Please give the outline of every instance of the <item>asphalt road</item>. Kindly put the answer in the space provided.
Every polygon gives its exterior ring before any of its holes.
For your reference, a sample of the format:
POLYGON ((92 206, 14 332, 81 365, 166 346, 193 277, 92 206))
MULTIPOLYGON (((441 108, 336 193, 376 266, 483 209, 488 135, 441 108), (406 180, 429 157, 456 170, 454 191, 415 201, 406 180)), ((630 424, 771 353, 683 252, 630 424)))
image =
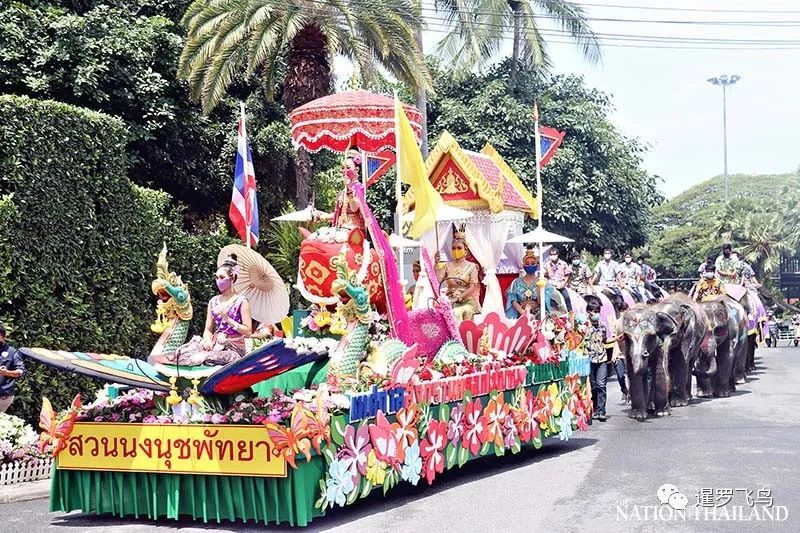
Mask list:
MULTIPOLYGON (((581 432, 566 443, 549 440, 541 450, 527 450, 515 456, 471 462, 462 469, 439 478, 433 487, 398 487, 387 500, 377 494, 349 508, 339 509, 314 522, 307 531, 434 531, 441 532, 493 531, 558 532, 583 531, 800 531, 800 453, 800 391, 800 348, 759 349, 759 371, 729 399, 695 400, 689 407, 673 409, 673 416, 640 422, 627 418, 616 383, 609 383, 609 421, 594 424, 588 433, 581 432), (671 483, 689 499, 683 515, 658 502, 656 492, 664 483, 671 483), (772 499, 772 521, 762 506, 750 507, 746 501, 748 489, 756 499, 760 489, 767 489, 772 499), (718 499, 719 507, 698 507, 699 499, 718 499), (729 490, 733 499, 725 504, 729 490)), ((110 530, 117 532, 177 529, 184 531, 262 531, 266 529, 239 524, 200 525, 189 522, 139 522, 85 515, 48 513, 46 499, 0 506, 2 530, 19 533, 58 530, 72 532, 110 530)))

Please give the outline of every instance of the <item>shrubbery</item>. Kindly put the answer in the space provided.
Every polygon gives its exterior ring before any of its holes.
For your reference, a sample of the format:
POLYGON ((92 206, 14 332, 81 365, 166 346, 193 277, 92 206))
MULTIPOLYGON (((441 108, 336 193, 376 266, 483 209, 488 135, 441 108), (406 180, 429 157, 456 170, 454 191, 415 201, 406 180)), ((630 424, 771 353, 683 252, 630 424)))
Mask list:
MULTIPOLYGON (((213 271, 219 247, 228 242, 223 230, 212 236, 190 236, 182 230, 166 194, 134 186, 128 179, 124 149, 128 135, 122 122, 116 118, 64 104, 6 95, 0 97, 0 304, 0 322, 6 324, 13 345, 131 354, 148 353, 154 341, 148 325, 154 317, 154 305, 150 290, 156 257, 164 241, 170 250, 170 267, 188 280, 198 312, 195 327, 202 323, 204 302, 211 296, 213 271)), ((57 409, 65 407, 77 391, 91 394, 98 384, 87 378, 66 377, 54 370, 30 362, 28 375, 20 381, 12 411, 30 421, 37 420, 41 395, 47 395, 57 409)))

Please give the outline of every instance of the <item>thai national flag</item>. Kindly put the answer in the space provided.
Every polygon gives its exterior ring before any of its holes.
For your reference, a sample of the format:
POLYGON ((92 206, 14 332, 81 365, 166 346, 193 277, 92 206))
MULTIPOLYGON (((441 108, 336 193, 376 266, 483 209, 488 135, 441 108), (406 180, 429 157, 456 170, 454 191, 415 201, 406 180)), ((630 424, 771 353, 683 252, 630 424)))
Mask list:
POLYGON ((247 141, 245 122, 245 110, 243 102, 241 108, 241 115, 238 127, 238 146, 235 165, 234 185, 229 213, 230 218, 240 237, 248 246, 257 244, 259 236, 259 225, 255 177, 251 151, 247 141))

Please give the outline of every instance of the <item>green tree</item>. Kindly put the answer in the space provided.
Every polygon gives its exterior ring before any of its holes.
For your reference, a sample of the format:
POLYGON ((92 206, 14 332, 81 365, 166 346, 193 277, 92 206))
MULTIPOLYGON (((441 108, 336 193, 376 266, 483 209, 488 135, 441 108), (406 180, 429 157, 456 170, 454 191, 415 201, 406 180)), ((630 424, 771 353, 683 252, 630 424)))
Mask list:
MULTIPOLYGON (((235 127, 239 104, 229 98, 207 117, 189 99, 186 85, 177 79, 178 59, 184 43, 184 29, 177 23, 189 2, 185 0, 53 0, 49 2, 0 4, 0 92, 55 100, 103 112, 124 119, 128 134, 126 148, 130 177, 136 184, 163 189, 185 208, 185 219, 201 230, 213 225, 213 215, 225 212, 230 201, 232 172, 236 143, 235 127)), ((235 98, 246 100, 256 172, 260 184, 259 205, 264 220, 278 214, 286 198, 295 195, 292 173, 293 154, 284 111, 279 105, 267 101, 258 84, 241 81, 230 91, 235 98)))
MULTIPOLYGON (((656 187, 656 178, 643 170, 641 164, 642 147, 636 141, 623 137, 608 118, 612 103, 603 93, 587 87, 579 76, 548 77, 539 72, 522 71, 515 89, 511 89, 509 80, 510 60, 483 75, 471 75, 462 80, 441 71, 435 77, 435 96, 430 103, 430 126, 432 143, 445 130, 453 134, 464 149, 478 150, 487 142, 492 144, 516 172, 531 191, 536 192, 534 141, 531 104, 535 98, 540 100, 541 123, 566 132, 565 140, 554 159, 544 169, 542 175, 544 190, 544 224, 549 229, 576 239, 575 248, 597 252, 607 245, 619 249, 643 245, 646 241, 650 207, 662 201, 656 187)), ((384 210, 392 212, 393 196, 376 198, 375 210, 380 209, 380 201, 389 204, 384 210)))
MULTIPOLYGON (((331 92, 331 60, 336 55, 343 55, 355 63, 363 77, 368 80, 376 67, 383 67, 400 80, 414 87, 427 85, 429 78, 424 60, 414 38, 414 29, 421 25, 419 12, 410 0, 377 0, 368 3, 358 0, 339 2, 324 0, 311 3, 300 0, 233 0, 222 2, 195 0, 183 18, 188 31, 187 41, 181 56, 180 75, 188 80, 193 97, 200 100, 207 113, 214 109, 241 71, 249 75, 258 75, 267 93, 271 94, 279 79, 282 83, 281 100, 288 111, 331 92)), ((300 149, 295 165, 296 191, 299 206, 304 207, 310 198, 311 162, 308 154, 300 149)))
POLYGON ((739 249, 753 266, 760 278, 767 279, 777 272, 781 257, 795 254, 800 240, 800 225, 796 218, 799 198, 795 192, 800 184, 800 177, 793 174, 767 176, 735 175, 729 179, 730 201, 726 204, 723 199, 723 183, 721 177, 716 177, 698 184, 653 210, 651 219, 653 227, 651 245, 654 266, 664 275, 678 277, 691 277, 695 275, 697 266, 708 255, 718 255, 722 243, 729 242, 739 249))
POLYGON ((469 0, 465 2, 452 0, 436 0, 433 5, 446 16, 446 23, 451 28, 439 45, 439 52, 446 61, 462 71, 470 71, 473 67, 484 65, 495 57, 510 34, 512 38, 511 68, 509 73, 512 87, 516 83, 520 67, 528 69, 549 65, 546 43, 542 30, 547 28, 545 21, 565 32, 574 40, 589 61, 596 62, 600 57, 600 48, 597 38, 590 28, 583 8, 576 3, 564 0, 469 0))

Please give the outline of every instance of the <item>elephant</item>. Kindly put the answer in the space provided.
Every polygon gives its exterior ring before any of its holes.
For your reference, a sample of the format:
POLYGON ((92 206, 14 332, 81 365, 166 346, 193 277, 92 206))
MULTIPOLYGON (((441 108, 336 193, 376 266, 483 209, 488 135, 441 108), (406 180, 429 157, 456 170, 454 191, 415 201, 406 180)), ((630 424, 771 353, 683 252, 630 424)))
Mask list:
POLYGON ((654 306, 655 312, 662 312, 667 314, 675 320, 677 327, 675 333, 666 338, 664 350, 668 355, 668 369, 671 386, 669 397, 670 407, 687 406, 691 398, 692 371, 695 365, 706 337, 711 335, 708 325, 708 318, 702 307, 685 295, 677 293, 668 297, 662 302, 654 306))
POLYGON ((669 415, 669 385, 668 354, 663 348, 672 344, 670 338, 678 331, 679 325, 669 312, 675 312, 671 304, 660 303, 650 306, 639 304, 622 313, 622 334, 619 341, 620 349, 626 361, 631 403, 630 417, 641 420, 647 419, 647 410, 653 410, 657 416, 669 415))
POLYGON ((719 296, 711 300, 700 303, 707 316, 711 334, 704 343, 695 366, 697 377, 699 397, 729 397, 731 392, 735 391, 735 366, 737 360, 745 361, 747 345, 747 319, 745 310, 739 303, 727 296, 719 296))

